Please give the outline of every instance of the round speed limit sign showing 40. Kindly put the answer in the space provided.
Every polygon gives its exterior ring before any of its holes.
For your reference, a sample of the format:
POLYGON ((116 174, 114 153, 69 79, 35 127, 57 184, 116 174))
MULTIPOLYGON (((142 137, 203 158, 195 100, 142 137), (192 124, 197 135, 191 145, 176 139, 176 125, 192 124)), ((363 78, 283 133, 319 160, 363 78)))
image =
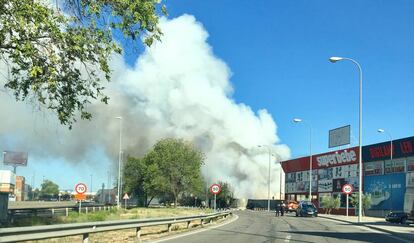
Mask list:
POLYGON ((218 184, 213 184, 212 186, 211 184, 210 191, 211 193, 216 195, 220 193, 221 189, 221 186, 218 184))
POLYGON ((348 184, 345 184, 344 186, 343 184, 342 191, 344 194, 351 194, 353 192, 353 188, 352 185, 348 184))
POLYGON ((77 185, 76 183, 75 190, 78 194, 82 194, 86 192, 87 191, 87 187, 86 184, 82 183, 78 183, 77 185))

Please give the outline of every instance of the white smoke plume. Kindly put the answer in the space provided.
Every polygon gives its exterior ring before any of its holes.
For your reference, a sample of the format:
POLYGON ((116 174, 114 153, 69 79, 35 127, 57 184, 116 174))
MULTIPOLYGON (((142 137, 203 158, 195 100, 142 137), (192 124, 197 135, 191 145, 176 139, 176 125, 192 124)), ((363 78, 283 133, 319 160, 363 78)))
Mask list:
MULTIPOLYGON (((29 104, 15 102, 11 96, 0 91, 0 108, 5 117, 0 124, 0 136, 14 136, 14 142, 39 158, 62 158, 69 163, 87 163, 92 160, 91 156, 92 152, 101 149, 110 158, 116 157, 118 148, 119 134, 119 120, 114 120, 115 116, 122 116, 123 128, 123 146, 126 154, 140 156, 146 153, 157 140, 166 137, 183 138, 194 142, 206 155, 206 162, 202 170, 207 182, 227 181, 233 186, 237 197, 260 198, 267 198, 268 168, 268 151, 266 147, 259 148, 258 144, 272 146, 272 152, 279 159, 286 159, 291 155, 288 147, 280 144, 276 134, 277 127, 270 114, 265 110, 260 110, 256 113, 244 104, 237 104, 232 98, 233 88, 230 82, 231 71, 225 63, 214 55, 211 47, 207 42, 208 34, 201 24, 193 16, 184 15, 175 19, 161 21, 161 27, 164 34, 161 42, 155 44, 140 55, 133 67, 127 66, 121 57, 115 57, 112 62, 113 77, 106 90, 107 94, 111 97, 109 105, 94 103, 89 107, 94 116, 92 121, 79 121, 71 131, 59 125, 51 113, 34 111, 29 104)), ((271 195, 279 195, 279 166, 275 166, 275 158, 272 156, 271 185, 271 195)), ((4 139, 0 139, 0 143, 6 143, 4 139)), ((0 146, 6 148, 7 143, 0 146)))

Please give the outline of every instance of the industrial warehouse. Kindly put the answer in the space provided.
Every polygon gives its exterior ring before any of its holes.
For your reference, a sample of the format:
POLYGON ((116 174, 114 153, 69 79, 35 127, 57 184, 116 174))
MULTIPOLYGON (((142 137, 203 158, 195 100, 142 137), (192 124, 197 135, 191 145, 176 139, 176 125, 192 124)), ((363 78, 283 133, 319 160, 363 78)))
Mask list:
MULTIPOLYGON (((363 193, 371 195, 371 207, 364 212, 370 216, 383 216, 391 210, 398 211, 413 212, 414 206, 414 136, 361 147, 362 148, 363 180, 363 193)), ((312 202, 321 210, 323 210, 321 203, 322 197, 340 197, 341 201, 341 207, 337 210, 333 210, 334 213, 345 214, 346 196, 342 192, 342 186, 345 184, 352 184, 354 192, 358 192, 359 178, 359 147, 352 147, 320 154, 312 155, 312 202)), ((309 190, 309 184, 310 156, 293 159, 282 162, 282 167, 285 173, 285 199, 298 201, 303 200, 308 200, 309 190)), ((350 215, 355 215, 355 211, 351 204, 350 215)))

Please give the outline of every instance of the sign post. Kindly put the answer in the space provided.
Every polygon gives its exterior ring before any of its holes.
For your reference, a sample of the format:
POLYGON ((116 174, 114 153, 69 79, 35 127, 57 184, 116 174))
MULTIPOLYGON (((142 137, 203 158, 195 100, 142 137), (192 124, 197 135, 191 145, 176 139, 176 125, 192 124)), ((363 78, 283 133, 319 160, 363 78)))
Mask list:
POLYGON ((342 188, 342 191, 345 195, 346 193, 346 215, 348 218, 349 202, 349 193, 350 195, 353 191, 353 188, 351 184, 344 184, 342 188))
POLYGON ((127 200, 130 199, 127 193, 125 193, 125 196, 124 194, 123 198, 125 202, 125 211, 127 208, 127 200))
POLYGON ((221 191, 221 186, 218 184, 214 184, 210 186, 210 191, 213 195, 214 193, 214 211, 216 211, 216 195, 220 193, 221 191))
POLYGON ((86 184, 82 183, 79 183, 75 185, 75 191, 77 194, 76 193, 75 197, 79 202, 79 213, 81 213, 81 202, 86 199, 86 195, 84 194, 87 190, 87 188, 86 184))

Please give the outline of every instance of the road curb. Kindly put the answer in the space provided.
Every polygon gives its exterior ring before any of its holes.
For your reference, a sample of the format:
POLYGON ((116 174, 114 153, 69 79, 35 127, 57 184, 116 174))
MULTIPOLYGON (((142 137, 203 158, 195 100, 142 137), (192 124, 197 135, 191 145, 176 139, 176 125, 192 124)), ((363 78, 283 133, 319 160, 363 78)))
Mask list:
POLYGON ((333 218, 318 214, 320 215, 317 215, 321 218, 338 221, 342 222, 347 223, 358 226, 362 226, 379 231, 386 233, 388 233, 396 237, 398 237, 404 240, 408 240, 411 241, 414 240, 410 237, 407 237, 403 234, 405 233, 400 233, 385 229, 370 225, 362 222, 363 223, 358 223, 345 220, 336 218, 333 218))

